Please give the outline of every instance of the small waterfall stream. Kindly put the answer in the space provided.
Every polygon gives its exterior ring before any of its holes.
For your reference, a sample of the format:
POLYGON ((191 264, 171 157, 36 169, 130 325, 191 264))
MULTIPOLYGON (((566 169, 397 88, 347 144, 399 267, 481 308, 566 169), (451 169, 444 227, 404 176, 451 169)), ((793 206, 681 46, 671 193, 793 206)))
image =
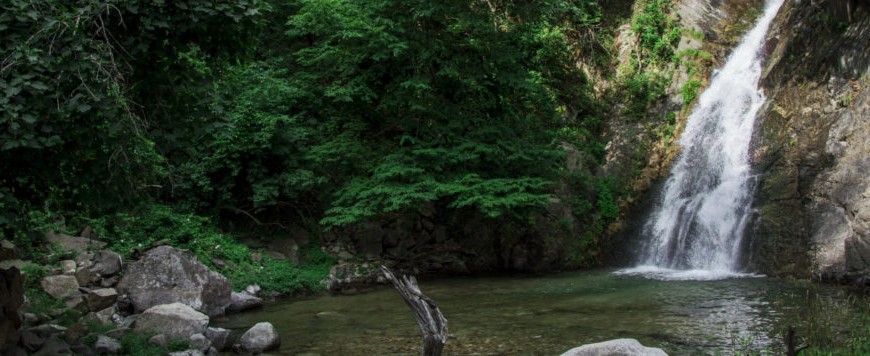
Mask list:
POLYGON ((686 128, 679 142, 683 149, 665 185, 659 202, 643 228, 644 247, 639 257, 640 266, 619 272, 623 274, 641 274, 663 279, 717 279, 738 276, 741 245, 752 203, 755 185, 749 161, 750 140, 756 115, 765 98, 758 85, 762 69, 763 55, 762 51, 767 31, 783 0, 767 0, 764 13, 753 28, 746 34, 722 68, 715 73, 708 88, 704 91, 688 119, 686 128))

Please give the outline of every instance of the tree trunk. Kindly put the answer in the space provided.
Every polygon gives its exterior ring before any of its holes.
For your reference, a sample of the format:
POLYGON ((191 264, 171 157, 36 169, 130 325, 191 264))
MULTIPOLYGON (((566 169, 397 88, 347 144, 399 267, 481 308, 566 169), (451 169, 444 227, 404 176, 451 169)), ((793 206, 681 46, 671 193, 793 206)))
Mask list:
POLYGON ((414 277, 405 275, 398 279, 387 267, 382 266, 381 269, 387 279, 391 281, 393 285, 405 302, 411 309, 420 328, 423 340, 421 355, 426 356, 440 356, 447 338, 447 322, 433 300, 425 296, 420 290, 414 277))

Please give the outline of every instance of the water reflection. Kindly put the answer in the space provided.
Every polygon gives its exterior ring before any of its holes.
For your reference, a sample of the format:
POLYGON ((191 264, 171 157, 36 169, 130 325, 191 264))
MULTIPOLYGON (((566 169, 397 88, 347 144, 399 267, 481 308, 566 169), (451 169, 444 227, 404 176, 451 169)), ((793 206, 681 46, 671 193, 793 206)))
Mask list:
MULTIPOLYGON (((755 347, 778 347, 781 341, 781 332, 791 323, 797 323, 806 306, 807 294, 821 294, 831 298, 842 298, 842 293, 836 288, 819 287, 765 278, 750 278, 707 281, 660 281, 629 275, 615 275, 610 271, 566 273, 542 277, 457 278, 420 281, 423 291, 438 303, 449 322, 450 335, 444 354, 557 354, 578 345, 623 337, 636 338, 646 345, 660 347, 672 354, 728 354, 736 344, 750 340, 755 347)), ((290 300, 271 304, 260 311, 232 317, 220 326, 241 329, 265 320, 272 322, 282 334, 282 354, 310 353, 323 355, 346 354, 417 354, 419 345, 418 329, 407 307, 392 289, 383 287, 355 296, 324 296, 303 300, 290 300)))

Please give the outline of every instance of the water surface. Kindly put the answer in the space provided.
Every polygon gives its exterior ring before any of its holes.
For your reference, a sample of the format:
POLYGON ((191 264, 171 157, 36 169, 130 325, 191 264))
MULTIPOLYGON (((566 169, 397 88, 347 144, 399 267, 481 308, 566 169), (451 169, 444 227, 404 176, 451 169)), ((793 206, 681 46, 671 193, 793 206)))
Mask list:
MULTIPOLYGON (((747 278, 706 281, 664 281, 629 275, 617 275, 608 270, 601 270, 532 277, 446 278, 419 281, 423 292, 435 300, 448 320, 450 338, 445 347, 445 355, 492 354, 515 355, 554 355, 583 344, 625 337, 637 338, 645 345, 659 347, 673 355, 730 354, 742 343, 748 343, 754 348, 781 347, 782 333, 788 325, 799 325, 815 303, 826 303, 844 298, 844 292, 837 288, 765 278, 747 278)), ((260 321, 272 322, 281 333, 282 347, 277 354, 364 355, 419 354, 420 337, 418 328, 409 309, 393 289, 385 285, 353 296, 324 295, 306 299, 289 299, 272 303, 260 310, 232 316, 218 326, 242 330, 260 321)))

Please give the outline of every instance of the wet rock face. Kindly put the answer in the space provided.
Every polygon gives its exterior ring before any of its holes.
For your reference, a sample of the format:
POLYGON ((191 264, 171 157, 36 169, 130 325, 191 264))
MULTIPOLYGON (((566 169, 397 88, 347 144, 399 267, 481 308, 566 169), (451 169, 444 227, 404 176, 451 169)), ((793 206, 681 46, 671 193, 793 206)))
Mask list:
POLYGON ((138 261, 130 265, 117 287, 119 294, 127 294, 137 314, 156 305, 179 302, 191 307, 210 316, 223 314, 230 303, 231 288, 226 278, 210 269, 196 259, 192 253, 167 246, 160 246, 149 251, 138 261))
POLYGON ((769 37, 768 57, 763 84, 769 101, 762 110, 761 123, 757 129, 753 157, 761 173, 758 200, 758 218, 755 225, 753 263, 765 273, 865 284, 870 274, 870 139, 870 50, 870 4, 858 1, 847 8, 847 2, 826 0, 811 2, 785 2, 769 37))
POLYGON ((20 309, 24 302, 23 279, 19 270, 14 267, 7 269, 0 268, 0 354, 3 354, 17 343, 20 335, 19 330, 22 324, 20 309))

